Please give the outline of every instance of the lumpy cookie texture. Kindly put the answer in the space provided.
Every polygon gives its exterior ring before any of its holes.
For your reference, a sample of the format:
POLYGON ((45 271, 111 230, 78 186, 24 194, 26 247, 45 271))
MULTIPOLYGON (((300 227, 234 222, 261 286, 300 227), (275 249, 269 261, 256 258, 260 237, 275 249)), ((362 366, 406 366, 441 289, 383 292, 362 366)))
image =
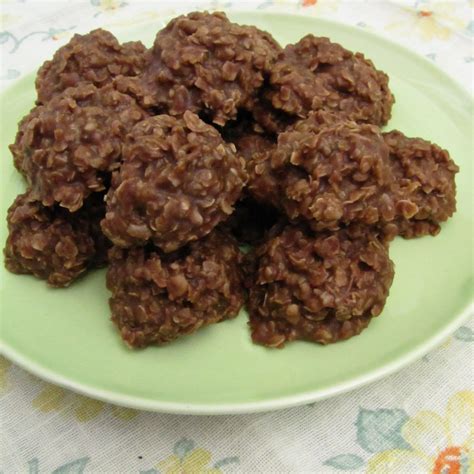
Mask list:
POLYGON ((280 176, 279 181, 283 189, 282 206, 290 218, 295 219, 302 218, 308 221, 315 230, 328 229, 336 229, 344 224, 359 222, 369 225, 376 224, 380 221, 389 221, 393 219, 394 211, 390 193, 390 187, 392 179, 388 158, 388 149, 378 128, 369 124, 361 124, 324 112, 311 113, 309 118, 296 124, 287 131, 279 135, 277 148, 271 157, 271 165, 280 176))
POLYGON ((281 208, 281 192, 278 174, 272 169, 270 160, 271 154, 276 148, 276 141, 270 137, 262 134, 247 131, 240 136, 235 138, 234 142, 239 153, 244 157, 248 174, 248 181, 246 191, 253 200, 263 206, 277 208, 281 208))
POLYGON ((321 110, 330 110, 340 112, 352 120, 380 125, 384 124, 389 120, 394 99, 388 86, 388 76, 375 68, 372 62, 359 53, 353 53, 326 38, 307 35, 297 43, 288 45, 273 66, 269 82, 271 86, 265 96, 274 108, 282 111, 291 116, 306 117, 310 111, 321 110))
POLYGON ((31 188, 31 195, 48 207, 58 203, 72 212, 80 208, 85 200, 91 193, 104 191, 111 172, 120 166, 122 147, 125 136, 136 123, 144 119, 146 114, 131 97, 116 91, 112 86, 106 86, 100 90, 90 84, 82 84, 74 88, 67 89, 63 94, 56 96, 45 105, 36 107, 20 123, 15 143, 10 146, 16 168, 26 177, 31 188))
POLYGON ((358 333, 367 326, 371 318, 379 315, 385 303, 394 275, 393 264, 389 258, 386 247, 366 228, 365 234, 358 229, 353 232, 349 229, 313 234, 301 226, 287 226, 276 236, 271 238, 255 250, 255 274, 250 289, 248 305, 253 342, 273 347, 281 347, 285 342, 297 339, 304 339, 324 344, 347 338, 358 333))
MULTIPOLYGON (((276 145, 254 147, 247 157, 247 168, 249 176, 248 191, 258 201, 273 205, 283 210, 291 221, 305 220, 316 231, 328 229, 335 230, 350 224, 368 225, 386 241, 398 235, 408 238, 439 232, 439 223, 447 220, 455 211, 455 175, 459 170, 445 149, 419 138, 409 138, 398 131, 382 133, 377 126, 350 121, 343 114, 323 111, 309 113, 307 118, 296 122, 279 135, 276 145)), ((256 143, 261 143, 264 137, 256 137, 256 143)))
POLYGON ((81 212, 71 213, 58 207, 50 208, 45 207, 28 192, 17 197, 8 211, 7 220, 9 233, 4 251, 6 269, 14 273, 23 274, 31 274, 47 281, 50 286, 63 287, 67 286, 91 266, 100 266, 104 263, 107 244, 96 231, 102 214, 98 203, 87 204, 81 212))
MULTIPOLYGON (((254 245, 261 241, 272 226, 282 219, 281 213, 277 209, 274 203, 265 202, 260 202, 253 197, 249 186, 250 180, 241 199, 236 203, 234 212, 224 224, 224 228, 234 236, 240 243, 254 245)), ((225 138, 235 144, 238 154, 244 158, 249 174, 254 167, 247 165, 254 161, 258 155, 268 153, 275 145, 274 141, 269 137, 261 133, 254 132, 254 123, 241 120, 242 125, 227 131, 225 138)))
POLYGON ((237 316, 245 298, 242 283, 242 276, 240 267, 242 256, 235 242, 220 231, 215 231, 207 236, 174 253, 166 254, 146 248, 134 248, 126 250, 115 247, 110 251, 110 264, 107 274, 107 287, 111 291, 110 306, 112 313, 112 319, 119 329, 123 339, 130 347, 141 347, 169 342, 180 336, 192 333, 204 326, 237 316))
POLYGON ((247 179, 243 160, 236 155, 234 146, 224 142, 217 130, 203 122, 197 115, 187 111, 181 119, 166 115, 156 116, 143 121, 132 130, 124 147, 124 160, 119 172, 114 176, 112 186, 107 198, 107 213, 102 225, 103 231, 116 246, 127 247, 152 242, 166 252, 174 251, 188 242, 205 236, 218 224, 230 215, 247 179))
POLYGON ((68 44, 58 49, 51 60, 45 62, 38 72, 36 80, 36 87, 38 95, 38 103, 45 104, 53 97, 70 87, 74 87, 82 83, 90 83, 98 87, 111 83, 114 77, 121 75, 126 76, 135 76, 141 73, 146 63, 146 49, 141 42, 132 42, 121 45, 112 33, 101 29, 96 29, 85 35, 74 35, 68 44))
POLYGON ((276 143, 269 137, 263 134, 250 131, 246 131, 234 138, 233 143, 234 143, 239 154, 244 157, 246 163, 250 162, 254 157, 255 155, 268 152, 274 148, 276 143))
POLYGON ((272 64, 281 49, 271 35, 252 26, 243 26, 231 23, 223 13, 196 12, 175 18, 162 30, 158 32, 152 50, 151 58, 148 66, 141 77, 136 80, 122 79, 118 80, 120 88, 136 96, 145 107, 156 108, 160 111, 172 115, 181 115, 186 111, 198 112, 205 111, 214 123, 221 125, 237 116, 238 109, 245 106, 250 107, 258 89, 263 85, 265 74, 269 72, 272 64))
POLYGON ((393 191, 396 204, 397 219, 393 224, 387 227, 387 232, 392 232, 407 238, 417 237, 429 234, 436 235, 440 230, 440 223, 452 216, 456 209, 456 193, 455 174, 459 171, 459 167, 451 159, 448 152, 437 145, 420 138, 409 138, 397 130, 382 134, 389 149, 391 170, 394 176, 394 184, 393 191))
POLYGON ((268 90, 265 86, 262 91, 253 104, 250 111, 255 122, 259 127, 267 133, 275 136, 284 131, 298 120, 297 116, 289 114, 281 110, 274 107, 268 97, 268 90))
POLYGON ((307 119, 300 121, 278 136, 277 146, 267 154, 256 155, 249 165, 249 189, 252 194, 267 202, 277 202, 291 220, 305 219, 316 230, 335 229, 352 222, 358 222, 370 225, 393 220, 394 212, 390 191, 392 179, 389 163, 389 151, 378 127, 368 124, 359 124, 333 113, 319 111, 310 113, 307 119))

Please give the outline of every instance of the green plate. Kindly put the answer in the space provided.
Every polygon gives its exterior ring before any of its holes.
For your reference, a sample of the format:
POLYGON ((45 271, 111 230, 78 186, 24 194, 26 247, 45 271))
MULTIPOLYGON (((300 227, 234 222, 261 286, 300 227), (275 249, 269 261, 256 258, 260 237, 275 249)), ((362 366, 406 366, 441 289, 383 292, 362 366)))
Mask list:
MULTIPOLYGON (((92 272, 66 290, 48 289, 44 282, 28 276, 15 276, 1 269, 1 343, 4 354, 23 367, 52 382, 96 398, 135 408, 178 413, 240 413, 269 410, 307 403, 352 389, 385 376, 418 358, 438 344, 459 325, 470 310, 473 284, 472 253, 472 100, 462 88, 428 61, 397 45, 363 30, 313 18, 257 12, 230 14, 236 22, 256 25, 271 32, 283 44, 295 41, 307 33, 330 37, 351 49, 363 52, 391 76, 390 83, 397 100, 389 127, 400 129, 408 135, 427 138, 448 149, 462 171, 457 175, 458 211, 444 226, 439 236, 409 241, 398 239, 391 245, 390 254, 396 265, 395 279, 384 312, 359 336, 348 341, 325 347, 303 342, 290 343, 284 350, 267 349, 251 344, 244 311, 237 319, 209 327, 167 346, 135 351, 127 350, 110 320, 103 271, 92 272)), ((33 74, 17 83, 2 95, 1 159, 1 218, 3 222, 8 205, 24 188, 24 183, 13 167, 7 145, 14 140, 17 121, 32 108, 34 95, 33 74)), ((117 34, 123 40, 140 39, 150 45, 159 24, 117 34)), ((1 224, 1 241, 6 238, 6 225, 1 224)))

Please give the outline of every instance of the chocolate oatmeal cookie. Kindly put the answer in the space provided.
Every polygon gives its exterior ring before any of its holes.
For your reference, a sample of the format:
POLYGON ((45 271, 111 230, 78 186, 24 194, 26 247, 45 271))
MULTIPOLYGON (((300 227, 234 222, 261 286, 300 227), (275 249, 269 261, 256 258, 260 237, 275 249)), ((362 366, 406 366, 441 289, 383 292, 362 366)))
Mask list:
POLYGON ((45 104, 53 97, 59 94, 69 87, 74 87, 82 83, 90 83, 100 88, 112 82, 113 78, 119 75, 130 77, 141 73, 146 63, 146 49, 141 42, 132 42, 121 45, 111 32, 101 29, 96 29, 84 35, 76 35, 64 46, 58 49, 51 60, 46 61, 39 70, 36 79, 36 87, 38 95, 37 104, 45 104))
POLYGON ((386 247, 372 235, 369 229, 352 233, 350 229, 313 234, 302 226, 286 226, 279 235, 273 237, 255 250, 256 272, 250 290, 248 306, 253 342, 273 347, 281 347, 287 341, 303 339, 325 344, 353 336, 367 326, 371 318, 379 315, 383 309, 394 275, 393 264, 389 258, 386 247))
POLYGON ((174 253, 164 254, 157 249, 146 247, 128 249, 112 248, 109 254, 110 264, 107 274, 107 287, 111 292, 110 305, 113 321, 119 329, 123 340, 131 347, 141 347, 169 342, 180 336, 192 333, 204 326, 234 317, 239 313, 245 299, 240 266, 242 256, 234 240, 219 231, 215 231, 207 236, 174 253))
POLYGON ((115 245, 122 247, 145 245, 149 240, 166 252, 174 251, 189 242, 205 236, 218 224, 232 214, 234 204, 239 198, 247 177, 243 160, 237 156, 233 145, 225 143, 215 128, 206 124, 196 115, 188 111, 180 119, 166 115, 154 116, 138 124, 131 132, 124 147, 124 160, 119 172, 115 175, 107 199, 107 213, 102 225, 103 231, 115 245))
POLYGON ((126 135, 136 123, 144 119, 147 115, 130 96, 117 92, 111 85, 98 89, 93 84, 81 84, 55 97, 45 105, 36 107, 20 123, 15 143, 10 146, 16 168, 25 176, 31 188, 32 197, 39 200, 46 206, 51 206, 57 203, 73 212, 80 208, 85 200, 91 193, 104 191, 111 172, 119 167, 122 153, 122 145, 126 135))

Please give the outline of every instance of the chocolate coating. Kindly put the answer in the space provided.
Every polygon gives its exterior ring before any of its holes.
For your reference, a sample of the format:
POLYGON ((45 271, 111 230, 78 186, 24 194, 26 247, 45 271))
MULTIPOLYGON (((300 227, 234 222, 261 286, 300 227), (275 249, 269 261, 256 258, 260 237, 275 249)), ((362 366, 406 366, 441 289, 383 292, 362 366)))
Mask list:
MULTIPOLYGON (((236 204, 234 212, 223 225, 241 244, 257 245, 264 237, 273 225, 282 219, 281 213, 276 209, 275 204, 265 199, 258 200, 259 194, 255 187, 263 185, 257 182, 257 177, 249 181, 242 198, 236 204), (254 190, 255 197, 252 196, 254 190)), ((266 154, 275 147, 275 142, 270 136, 263 134, 263 130, 255 131, 259 127, 247 117, 239 120, 235 126, 226 127, 224 131, 227 140, 235 144, 238 154, 244 158, 249 172, 254 172, 254 166, 248 166, 249 163, 253 163, 259 155, 266 154)))
POLYGON ((276 141, 267 136, 253 132, 247 131, 240 136, 235 138, 234 142, 238 151, 244 158, 246 162, 246 167, 249 177, 246 192, 257 202, 266 207, 281 208, 281 191, 278 177, 278 173, 271 169, 271 153, 276 149, 276 141))
POLYGON ((76 35, 64 46, 58 49, 51 60, 45 62, 39 70, 36 80, 36 87, 38 95, 38 103, 43 104, 69 87, 74 87, 82 83, 91 83, 99 88, 112 82, 113 78, 119 75, 128 76, 135 76, 141 72, 146 62, 146 49, 141 42, 132 42, 121 45, 112 33, 101 29, 96 29, 84 35, 76 35))
POLYGON ((266 95, 273 107, 290 115, 304 118, 312 110, 329 110, 341 112, 354 121, 383 125, 389 120, 394 99, 388 87, 388 76, 375 68, 372 62, 359 53, 353 53, 326 38, 307 35, 294 45, 287 45, 273 66, 270 81, 270 88, 266 95))
POLYGON ((240 135, 235 137, 233 141, 239 154, 245 158, 246 164, 253 159, 255 155, 268 152, 274 148, 276 144, 272 138, 260 133, 258 133, 251 131, 243 131, 240 135))
POLYGON ((233 206, 240 196, 247 178, 243 160, 237 156, 233 145, 225 143, 216 129, 206 124, 191 112, 186 112, 181 119, 165 115, 152 117, 138 124, 129 135, 124 150, 124 160, 120 170, 114 177, 107 199, 107 213, 102 225, 103 231, 116 246, 127 247, 146 244, 149 240, 166 252, 174 251, 188 242, 203 237, 233 212, 233 206))
POLYGON ((88 203, 78 213, 71 213, 57 206, 52 208, 45 207, 28 192, 18 196, 8 210, 7 220, 9 233, 4 251, 6 268, 12 273, 25 274, 31 274, 39 278, 46 280, 49 285, 56 287, 66 287, 90 267, 101 266, 105 263, 104 258, 106 242, 94 231, 98 228, 101 211, 98 203, 88 203))
POLYGON ((268 90, 266 86, 264 86, 259 96, 252 105, 251 111, 253 119, 258 126, 267 133, 275 136, 284 131, 298 120, 297 116, 289 114, 280 109, 275 108, 271 103, 269 99, 264 96, 269 95, 268 90))
POLYGON ((174 19, 157 34, 152 51, 151 60, 143 75, 138 80, 120 79, 118 82, 120 89, 135 95, 143 106, 155 108, 162 112, 172 115, 181 115, 187 110, 197 113, 205 110, 215 124, 224 125, 226 121, 236 117, 239 108, 250 105, 264 81, 264 74, 269 72, 272 64, 281 49, 271 35, 252 26, 242 26, 230 22, 224 13, 195 12, 174 19))
POLYGON ((245 298, 240 267, 242 256, 234 240, 219 231, 215 231, 202 239, 172 254, 163 254, 158 251, 144 248, 134 248, 126 250, 115 247, 110 251, 110 264, 107 275, 107 287, 112 293, 110 300, 112 319, 119 329, 123 339, 130 347, 141 347, 169 342, 180 336, 194 332, 204 326, 234 317, 238 314, 245 298))
MULTIPOLYGON (((454 177, 459 169, 451 159, 448 152, 438 146, 420 138, 409 138, 397 131, 382 134, 378 127, 368 124, 360 124, 346 119, 344 115, 321 111, 309 113, 308 117, 297 122, 278 135, 278 145, 272 146, 269 141, 267 150, 254 144, 251 155, 247 156, 247 168, 249 175, 248 192, 257 200, 279 207, 293 221, 305 220, 314 230, 335 229, 351 224, 369 225, 386 241, 398 235, 408 238, 430 234, 434 235, 440 231, 439 223, 445 221, 455 212, 456 206, 454 177)), ((263 137, 253 139, 255 143, 262 143, 263 137)))
POLYGON ((455 174, 459 171, 459 167, 451 159, 448 152, 437 145, 420 138, 410 138, 398 131, 392 131, 382 135, 390 151, 390 163, 392 172, 394 176, 393 189, 397 218, 395 222, 386 228, 386 232, 400 235, 406 238, 412 238, 430 234, 435 236, 440 230, 440 223, 452 216, 456 209, 456 193, 455 174))
POLYGON ((287 341, 303 339, 324 344, 353 336, 367 326, 371 318, 379 315, 383 309, 394 275, 393 264, 389 258, 386 247, 367 230, 351 234, 351 230, 341 230, 333 233, 325 232, 313 235, 300 226, 288 226, 278 235, 270 239, 255 250, 256 273, 250 290, 248 306, 253 342, 273 347, 281 347, 287 341))
POLYGON ((132 98, 115 90, 109 85, 99 90, 91 84, 82 84, 77 87, 68 89, 62 94, 55 97, 45 105, 36 107, 20 123, 15 143, 10 146, 16 168, 26 177, 31 188, 32 197, 39 200, 46 206, 51 206, 57 203, 73 212, 80 208, 84 201, 91 193, 103 191, 111 172, 120 166, 122 146, 125 136, 133 126, 147 115, 135 102, 132 98))
POLYGON ((390 192, 392 177, 389 162, 388 149, 378 128, 368 124, 360 124, 346 119, 339 114, 320 111, 310 113, 307 119, 298 122, 279 135, 277 147, 266 154, 257 155, 248 163, 249 177, 249 190, 253 196, 267 202, 276 202, 292 220, 305 219, 315 230, 330 229, 335 230, 346 224, 357 222, 370 225, 393 220, 395 211, 390 192))

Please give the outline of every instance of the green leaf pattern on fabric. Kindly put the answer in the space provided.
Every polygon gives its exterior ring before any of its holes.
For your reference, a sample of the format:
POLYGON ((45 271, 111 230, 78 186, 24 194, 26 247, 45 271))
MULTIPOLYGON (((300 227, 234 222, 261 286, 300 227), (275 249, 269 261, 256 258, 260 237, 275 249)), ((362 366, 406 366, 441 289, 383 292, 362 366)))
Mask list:
POLYGON ((371 453, 375 453, 391 449, 409 449, 410 447, 406 441, 402 437, 401 430, 403 426, 409 418, 406 412, 401 409, 388 409, 368 410, 361 408, 356 422, 358 442, 362 448, 371 453))
POLYGON ((461 326, 455 331, 454 336, 455 339, 466 342, 474 342, 474 330, 466 326, 461 326))
POLYGON ((324 465, 330 466, 340 470, 353 470, 358 469, 365 464, 364 460, 359 456, 352 454, 342 454, 337 456, 336 456, 329 459, 324 462, 324 465))
POLYGON ((195 445, 194 441, 184 438, 180 440, 174 445, 173 452, 175 452, 173 453, 181 459, 183 459, 185 455, 194 449, 195 445))
POLYGON ((54 470, 52 474, 82 474, 84 471, 86 466, 89 461, 89 457, 83 457, 63 465, 54 470))
POLYGON ((228 465, 232 464, 239 463, 239 459, 237 456, 233 456, 231 457, 227 457, 220 460, 215 463, 213 467, 216 469, 220 469, 228 465))
POLYGON ((28 462, 28 474, 39 474, 39 460, 36 458, 32 459, 28 462))

